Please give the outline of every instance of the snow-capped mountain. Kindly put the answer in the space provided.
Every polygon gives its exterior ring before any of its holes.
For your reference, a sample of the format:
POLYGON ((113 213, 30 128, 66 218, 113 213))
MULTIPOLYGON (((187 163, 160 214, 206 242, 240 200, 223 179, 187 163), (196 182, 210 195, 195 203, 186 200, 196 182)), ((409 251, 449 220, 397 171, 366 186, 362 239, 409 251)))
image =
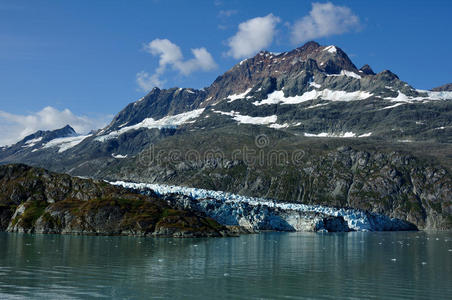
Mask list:
POLYGON ((38 132, 25 138, 14 146, 1 150, 0 161, 42 160, 50 153, 56 152, 59 159, 66 161, 68 157, 121 158, 138 154, 152 144, 169 136, 188 132, 205 132, 232 126, 249 125, 286 134, 311 138, 376 138, 391 142, 433 141, 452 143, 452 118, 451 114, 452 92, 447 90, 447 85, 430 91, 417 90, 401 80, 388 69, 376 74, 368 64, 359 69, 354 65, 345 52, 336 46, 322 46, 315 42, 308 42, 303 47, 279 54, 263 51, 251 58, 242 61, 220 76, 208 87, 201 90, 186 88, 154 89, 142 98, 128 105, 116 115, 109 125, 95 133, 82 136, 76 134, 70 126, 53 132, 38 132))
POLYGON ((11 157, 21 157, 35 152, 41 149, 46 149, 51 148, 55 146, 60 146, 61 150, 70 145, 68 143, 73 144, 73 141, 79 139, 79 138, 75 130, 71 126, 67 125, 60 129, 44 131, 40 130, 32 134, 27 136, 20 141, 13 145, 4 147, 0 153, 0 159, 7 160, 11 157))
POLYGON ((312 41, 305 45, 292 51, 276 54, 264 51, 249 59, 242 61, 217 79, 207 88, 200 90, 175 88, 166 90, 154 89, 142 99, 130 104, 114 118, 110 125, 99 133, 98 141, 110 139, 113 135, 118 138, 124 133, 142 128, 163 128, 190 127, 194 129, 216 127, 231 123, 260 125, 279 130, 291 131, 310 137, 361 137, 378 136, 386 139, 399 140, 420 140, 433 139, 450 142, 448 133, 450 122, 449 110, 452 97, 452 93, 445 91, 427 91, 417 90, 401 80, 388 69, 376 74, 367 64, 358 70, 345 53, 337 46, 322 46, 312 41))
POLYGON ((108 126, 90 134, 81 136, 69 131, 67 135, 47 137, 39 132, 8 148, 0 149, 0 162, 21 162, 75 175, 117 180, 189 186, 294 202, 353 207, 385 214, 412 222, 422 227, 447 227, 447 215, 452 213, 450 193, 451 180, 450 176, 452 145, 452 93, 447 86, 429 91, 416 89, 388 70, 375 73, 368 64, 358 69, 343 50, 336 46, 322 46, 314 42, 310 42, 301 47, 285 53, 260 52, 256 56, 242 61, 220 76, 208 87, 200 90, 187 88, 154 89, 142 98, 128 105, 116 115, 108 126), (258 153, 262 150, 279 151, 277 167, 268 164, 274 157, 263 163, 251 163, 241 155, 247 148, 258 153), (302 155, 301 165, 290 159, 297 153, 302 155), (188 154, 197 154, 196 159, 188 159, 188 154))

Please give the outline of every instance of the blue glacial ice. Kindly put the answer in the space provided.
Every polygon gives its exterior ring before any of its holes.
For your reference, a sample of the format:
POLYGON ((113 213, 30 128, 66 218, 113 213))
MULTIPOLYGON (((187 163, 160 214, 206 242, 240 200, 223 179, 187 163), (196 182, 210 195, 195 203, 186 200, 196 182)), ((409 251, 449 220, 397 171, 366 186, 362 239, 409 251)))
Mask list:
POLYGON ((350 230, 359 231, 375 231, 408 230, 415 229, 412 224, 399 219, 393 218, 383 215, 350 208, 339 208, 317 205, 310 205, 295 203, 278 202, 273 200, 243 196, 227 192, 160 184, 135 183, 121 181, 111 182, 111 184, 145 192, 150 190, 166 199, 172 199, 172 204, 187 209, 197 210, 225 225, 239 225, 249 229, 258 230, 303 231, 328 231, 325 227, 325 217, 342 217, 350 230), (184 197, 168 197, 175 194, 184 197))

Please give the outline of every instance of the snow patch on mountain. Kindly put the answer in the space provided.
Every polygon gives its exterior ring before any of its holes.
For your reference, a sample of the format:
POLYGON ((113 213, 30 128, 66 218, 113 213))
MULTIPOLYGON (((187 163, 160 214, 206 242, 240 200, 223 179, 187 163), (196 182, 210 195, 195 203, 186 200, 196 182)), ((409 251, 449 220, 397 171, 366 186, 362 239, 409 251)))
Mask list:
MULTIPOLYGON (((397 97, 387 97, 383 99, 393 102, 413 103, 420 102, 425 102, 431 100, 435 101, 444 100, 452 100, 452 92, 447 91, 443 92, 438 92, 423 90, 417 90, 417 92, 423 94, 427 94, 427 96, 416 96, 418 97, 409 96, 399 91, 397 97)), ((387 107, 385 109, 389 108, 391 107, 387 107)))
POLYGON ((310 133, 304 133, 304 136, 309 137, 326 137, 343 138, 347 138, 356 137, 356 134, 352 132, 338 133, 339 134, 333 133, 329 133, 324 132, 316 134, 310 133))
POLYGON ((248 89, 244 92, 240 94, 236 94, 230 95, 226 98, 230 100, 227 102, 232 102, 236 100, 245 98, 245 97, 252 89, 250 88, 248 89))
POLYGON ((276 115, 267 116, 263 117, 254 117, 245 115, 241 115, 237 112, 234 111, 228 112, 213 110, 213 112, 224 115, 231 116, 236 121, 243 124, 265 125, 269 124, 274 123, 278 120, 276 115))
POLYGON ((70 137, 58 138, 52 140, 46 143, 42 148, 44 149, 46 148, 57 147, 59 148, 58 152, 61 153, 81 143, 82 141, 91 136, 91 134, 87 135, 83 135, 70 137))
POLYGON ((368 132, 370 133, 365 133, 358 136, 360 138, 364 137, 368 137, 372 135, 372 132, 368 132))
POLYGON ((328 51, 330 53, 335 53, 337 52, 337 48, 333 45, 331 45, 326 47, 322 50, 324 51, 328 51))
POLYGON ((368 137, 372 135, 372 132, 366 133, 359 135, 353 132, 333 133, 329 133, 324 132, 316 134, 310 133, 304 133, 304 136, 309 137, 322 137, 341 138, 353 138, 357 137, 360 138, 364 137, 368 137))
POLYGON ((433 100, 452 100, 452 91, 435 91, 421 90, 417 90, 417 92, 421 93, 425 93, 428 95, 428 99, 433 100))
POLYGON ((27 148, 35 146, 35 145, 43 139, 43 137, 37 137, 39 138, 32 139, 27 141, 24 146, 21 147, 27 148))
POLYGON ((351 101, 367 99, 373 95, 369 92, 363 91, 348 92, 344 91, 335 91, 327 89, 323 90, 312 90, 304 93, 300 96, 293 96, 285 97, 283 90, 275 91, 267 95, 267 98, 260 101, 256 101, 252 103, 257 106, 261 105, 282 104, 297 104, 308 101, 318 99, 328 100, 333 101, 351 101))
POLYGON ((309 85, 314 87, 315 88, 319 89, 320 87, 321 89, 321 85, 317 83, 314 82, 314 81, 311 81, 310 83, 309 81, 309 85))
POLYGON ((306 107, 303 109, 310 109, 320 107, 325 106, 331 103, 319 103, 321 104, 317 104, 306 107))
POLYGON ((338 74, 327 74, 327 76, 343 76, 352 77, 357 79, 361 79, 362 77, 359 75, 353 72, 345 70, 343 70, 338 74))
POLYGON ((268 126, 268 127, 276 129, 288 128, 291 125, 287 123, 281 124, 280 124, 275 123, 268 126))
POLYGON ((137 124, 131 126, 127 126, 120 129, 116 131, 111 132, 106 135, 101 135, 95 138, 96 141, 103 142, 117 137, 126 132, 143 128, 150 129, 155 128, 159 129, 166 128, 176 128, 181 125, 187 123, 191 120, 195 119, 201 115, 204 110, 204 108, 199 109, 175 115, 169 116, 164 117, 158 120, 154 120, 153 118, 147 118, 137 124))
POLYGON ((391 109, 405 104, 407 103, 396 103, 396 104, 384 107, 385 108, 378 109, 381 110, 391 109))
POLYGON ((141 98, 134 102, 134 106, 135 106, 139 103, 143 101, 145 97, 141 97, 141 98))

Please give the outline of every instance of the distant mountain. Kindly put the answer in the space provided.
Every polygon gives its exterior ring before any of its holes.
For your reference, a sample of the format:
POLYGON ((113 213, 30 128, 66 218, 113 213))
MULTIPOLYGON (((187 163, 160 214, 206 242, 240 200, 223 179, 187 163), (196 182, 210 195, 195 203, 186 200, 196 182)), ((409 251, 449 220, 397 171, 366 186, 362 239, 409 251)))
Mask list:
POLYGON ((448 228, 447 218, 452 212, 450 198, 443 186, 449 187, 452 162, 452 92, 417 90, 387 69, 376 74, 369 65, 357 68, 344 51, 334 45, 322 46, 314 42, 309 42, 301 47, 285 53, 260 52, 256 56, 242 61, 220 76, 208 87, 200 90, 187 88, 154 89, 137 101, 129 104, 115 116, 109 125, 102 129, 84 136, 72 136, 32 142, 41 136, 33 136, 11 147, 0 150, 0 163, 20 162, 74 175, 113 180, 141 181, 151 183, 166 183, 233 192, 250 196, 267 197, 282 201, 353 207, 386 214, 412 222, 421 228, 448 228), (278 166, 252 163, 243 155, 244 149, 281 151, 278 166), (304 152, 302 167, 283 156, 300 152, 304 152), (343 153, 343 147, 350 150, 343 153), (442 192, 435 192, 433 186, 442 192))
POLYGON ((450 84, 445 84, 443 85, 432 89, 432 91, 452 91, 452 83, 448 83, 450 84))
POLYGON ((71 138, 77 136, 77 134, 75 131, 70 125, 66 125, 65 127, 58 129, 50 131, 44 131, 40 130, 32 134, 25 137, 25 138, 13 145, 0 148, 0 159, 8 159, 8 157, 20 157, 34 152, 41 148, 47 148, 47 147, 51 141, 60 140, 67 138, 71 138))

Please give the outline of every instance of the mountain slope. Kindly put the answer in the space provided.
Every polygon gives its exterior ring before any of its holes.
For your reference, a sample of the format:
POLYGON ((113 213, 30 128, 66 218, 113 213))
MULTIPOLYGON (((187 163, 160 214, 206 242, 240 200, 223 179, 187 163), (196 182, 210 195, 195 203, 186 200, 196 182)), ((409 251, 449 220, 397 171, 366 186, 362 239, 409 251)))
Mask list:
POLYGON ((220 236, 228 234, 228 230, 211 219, 202 217, 186 211, 173 209, 154 195, 146 196, 137 194, 125 189, 109 185, 104 182, 76 178, 22 165, 0 166, 0 230, 6 230, 12 232, 65 233, 79 234, 126 235, 189 236, 220 236))
POLYGON ((452 91, 452 83, 448 83, 450 84, 445 84, 443 85, 432 89, 432 91, 452 91))
POLYGON ((358 69, 341 48, 334 46, 322 46, 314 42, 310 42, 292 51, 278 54, 262 51, 254 57, 241 62, 219 77, 208 87, 202 90, 173 88, 164 90, 156 88, 141 99, 128 105, 116 115, 108 126, 92 134, 81 136, 63 147, 58 140, 36 145, 30 149, 22 147, 27 141, 12 147, 23 150, 19 153, 7 149, 0 150, 0 162, 21 162, 75 175, 115 180, 127 180, 154 183, 165 183, 228 191, 251 196, 268 197, 282 201, 354 207, 394 216, 414 223, 421 228, 447 228, 451 226, 450 177, 452 157, 452 92, 417 90, 387 69, 376 74, 368 64, 358 69), (257 165, 243 155, 249 148, 258 154, 264 150, 278 150, 267 160, 278 158, 278 165, 257 165), (289 159, 297 151, 301 151, 307 165, 300 166, 289 159), (367 157, 363 166, 359 168, 356 164, 363 157, 367 157), (341 146, 351 150, 343 153, 341 146))

